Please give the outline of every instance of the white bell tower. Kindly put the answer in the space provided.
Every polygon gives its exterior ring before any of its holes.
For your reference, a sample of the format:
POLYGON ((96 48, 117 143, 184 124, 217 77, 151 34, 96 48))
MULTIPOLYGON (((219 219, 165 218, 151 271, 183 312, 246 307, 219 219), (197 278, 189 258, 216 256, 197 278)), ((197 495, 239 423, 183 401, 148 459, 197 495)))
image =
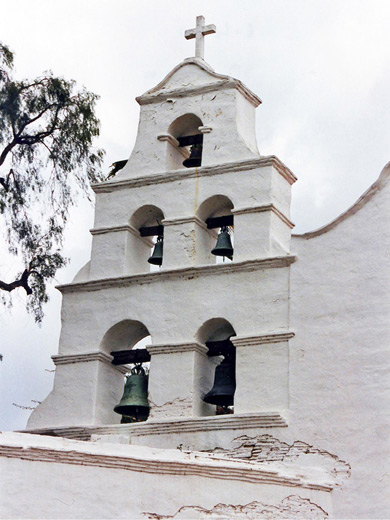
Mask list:
POLYGON ((62 329, 58 355, 52 357, 57 367, 53 392, 33 413, 28 424, 29 429, 99 428, 116 425, 128 431, 141 425, 119 425, 121 417, 113 411, 123 392, 123 374, 128 368, 117 360, 134 359, 126 355, 142 338, 150 336, 150 343, 143 352, 150 361, 148 396, 150 413, 142 428, 158 429, 159 421, 170 421, 174 432, 181 420, 196 421, 198 429, 217 430, 228 421, 232 428, 256 428, 260 425, 287 425, 288 407, 289 339, 294 335, 289 326, 289 269, 295 258, 290 255, 290 188, 297 178, 277 157, 259 155, 255 134, 255 110, 262 101, 239 80, 215 72, 203 59, 204 36, 215 32, 215 25, 204 25, 204 17, 198 17, 196 28, 185 32, 185 37, 196 39, 196 54, 178 65, 156 86, 137 98, 141 108, 137 139, 129 160, 115 178, 95 186, 96 208, 91 259, 70 284, 59 287, 63 294, 62 329), (216 366, 222 361, 209 346, 229 341, 234 350, 236 389, 229 417, 216 416, 217 407, 202 400, 213 384, 216 366), (218 260, 211 252, 215 246, 219 227, 229 228, 234 250, 231 261, 218 260), (152 270, 148 262, 154 242, 153 235, 163 241, 162 267, 152 270))

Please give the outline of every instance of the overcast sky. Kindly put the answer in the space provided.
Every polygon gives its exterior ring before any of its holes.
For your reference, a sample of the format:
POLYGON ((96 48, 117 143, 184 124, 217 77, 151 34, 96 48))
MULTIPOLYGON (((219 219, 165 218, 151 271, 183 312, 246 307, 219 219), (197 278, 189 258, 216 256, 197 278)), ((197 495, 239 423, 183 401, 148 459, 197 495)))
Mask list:
MULTIPOLYGON (((289 166, 299 179, 293 189, 292 219, 299 234, 324 225, 350 206, 377 178, 390 156, 390 0, 240 0, 169 0, 161 1, 105 0, 68 0, 64 2, 49 0, 19 0, 12 2, 1 0, 0 39, 15 52, 15 74, 19 77, 33 77, 50 68, 55 74, 73 80, 101 96, 96 110, 101 121, 101 136, 98 145, 106 149, 106 169, 113 161, 129 157, 137 131, 139 108, 134 98, 157 84, 171 69, 185 58, 194 55, 194 40, 184 40, 184 30, 194 27, 196 16, 202 14, 217 27, 217 33, 205 39, 205 59, 217 72, 233 76, 241 80, 264 101, 257 111, 257 135, 261 155, 276 155, 289 166)), ((0 430, 23 429, 30 413, 12 405, 35 406, 30 400, 42 400, 50 391, 53 378, 51 356, 57 353, 60 324, 61 295, 52 287, 43 326, 38 328, 24 310, 24 293, 14 294, 14 310, 0 309, 0 352, 5 356, 0 365, 0 430)), ((93 206, 81 200, 67 230, 65 252, 71 260, 70 266, 58 273, 56 284, 70 282, 74 275, 89 258, 91 242, 89 232, 93 222, 93 206)), ((0 275, 5 279, 8 267, 3 254, 0 258, 0 275)))

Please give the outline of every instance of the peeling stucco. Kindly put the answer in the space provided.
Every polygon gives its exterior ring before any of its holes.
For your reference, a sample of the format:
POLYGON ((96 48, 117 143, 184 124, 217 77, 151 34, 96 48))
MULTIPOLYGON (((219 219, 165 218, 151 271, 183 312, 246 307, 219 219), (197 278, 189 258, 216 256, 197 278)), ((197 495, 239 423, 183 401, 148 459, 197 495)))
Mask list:
POLYGON ((162 405, 158 405, 149 398, 150 410, 150 419, 162 418, 174 416, 177 417, 184 417, 189 415, 192 410, 193 403, 191 396, 183 398, 177 398, 171 401, 166 402, 162 405))
POLYGON ((154 513, 144 513, 145 518, 149 520, 186 520, 190 518, 201 520, 209 519, 218 520, 253 520, 262 519, 267 520, 282 519, 289 520, 293 518, 298 520, 302 519, 319 520, 325 519, 329 517, 328 513, 319 506, 308 499, 295 495, 291 495, 282 500, 279 504, 275 505, 267 504, 255 501, 245 505, 217 504, 211 509, 207 509, 197 506, 185 506, 181 508, 173 515, 162 515, 154 513))
POLYGON ((217 448, 207 451, 216 455, 235 459, 239 459, 262 463, 281 462, 285 463, 292 462, 299 463, 304 461, 301 459, 311 459, 313 463, 321 464, 335 480, 336 485, 351 476, 351 467, 349 463, 340 459, 337 455, 333 454, 326 450, 315 447, 303 441, 297 440, 290 444, 270 435, 266 434, 253 437, 245 435, 233 439, 230 448, 217 448))

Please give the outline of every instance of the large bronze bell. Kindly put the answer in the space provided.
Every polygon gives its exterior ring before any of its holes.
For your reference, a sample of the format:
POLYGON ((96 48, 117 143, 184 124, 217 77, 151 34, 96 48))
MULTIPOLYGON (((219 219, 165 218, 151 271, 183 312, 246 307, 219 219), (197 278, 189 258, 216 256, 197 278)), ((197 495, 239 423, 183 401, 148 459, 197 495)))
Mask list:
POLYGON ((235 356, 226 356, 223 360, 216 368, 215 373, 214 384, 211 390, 204 396, 203 400, 208 403, 219 406, 232 406, 234 402, 234 395, 236 386, 235 373, 235 356))
POLYGON ((138 365, 131 370, 131 374, 127 376, 123 395, 118 405, 115 406, 114 411, 120 415, 127 416, 136 421, 146 420, 149 414, 148 391, 148 376, 142 366, 138 365))
POLYGON ((215 248, 210 252, 216 256, 225 256, 232 260, 233 257, 233 247, 231 242, 230 235, 228 231, 226 226, 222 226, 220 230, 215 248))
POLYGON ((163 236, 158 236, 152 255, 148 258, 148 263, 160 266, 162 265, 163 257, 163 236))
POLYGON ((195 167, 201 166, 202 148, 202 144, 198 143, 197 144, 193 144, 190 149, 190 157, 189 157, 183 161, 183 164, 186 168, 195 167))

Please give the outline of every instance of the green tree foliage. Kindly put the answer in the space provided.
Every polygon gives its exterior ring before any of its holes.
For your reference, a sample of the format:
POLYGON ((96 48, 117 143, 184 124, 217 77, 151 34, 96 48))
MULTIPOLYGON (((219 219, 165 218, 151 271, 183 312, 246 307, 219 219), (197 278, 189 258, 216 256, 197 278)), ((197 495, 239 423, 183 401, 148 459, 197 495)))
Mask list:
POLYGON ((26 294, 27 310, 33 313, 38 323, 43 317, 42 306, 48 299, 47 284, 66 262, 61 253, 62 240, 69 209, 75 202, 80 192, 88 195, 90 183, 102 180, 101 167, 104 151, 92 147, 93 139, 99 135, 99 122, 94 112, 97 96, 84 89, 76 91, 75 82, 56 77, 50 72, 33 80, 18 81, 12 77, 13 53, 4 45, 0 44, 0 228, 8 250, 20 264, 20 270, 12 280, 5 281, 0 271, 0 288, 3 302, 9 301, 10 292, 22 287, 26 294))

